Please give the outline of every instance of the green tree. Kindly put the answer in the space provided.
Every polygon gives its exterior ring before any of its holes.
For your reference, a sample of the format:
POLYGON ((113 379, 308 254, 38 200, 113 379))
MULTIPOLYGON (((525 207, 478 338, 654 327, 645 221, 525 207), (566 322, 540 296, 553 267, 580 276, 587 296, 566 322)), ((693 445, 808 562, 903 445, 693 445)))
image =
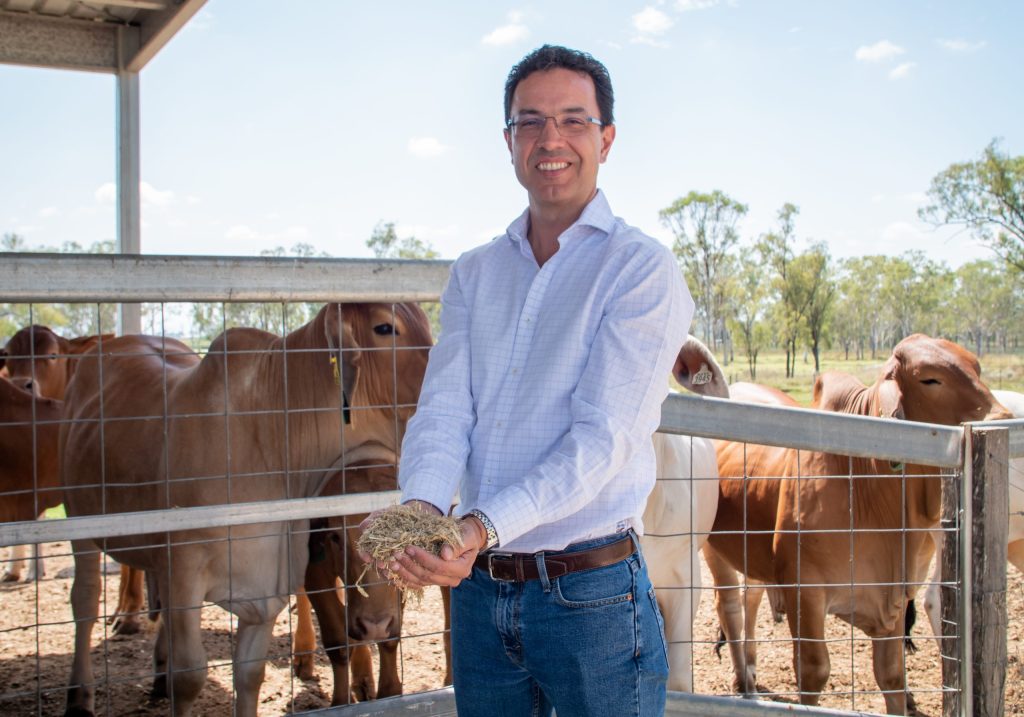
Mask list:
POLYGON ((749 377, 754 382, 757 377, 757 362, 759 353, 768 343, 770 334, 765 320, 769 291, 765 281, 763 267, 749 256, 740 257, 733 295, 733 308, 731 316, 728 320, 731 334, 737 337, 747 360, 749 377))
POLYGON ((805 314, 808 297, 797 281, 792 266, 795 259, 795 217, 800 210, 792 203, 786 203, 777 214, 779 225, 777 231, 764 234, 757 243, 756 247, 762 259, 774 272, 771 285, 777 299, 770 314, 786 354, 786 378, 795 376, 797 342, 805 325, 805 314))
POLYGON ((963 265, 956 270, 956 286, 952 303, 954 311, 971 340, 975 354, 981 356, 988 343, 1006 315, 1012 313, 1015 303, 1015 287, 999 266, 988 260, 977 260, 963 265))
POLYGON ((796 285, 794 293, 802 296, 804 308, 803 316, 814 361, 816 374, 820 372, 820 350, 829 326, 829 321, 836 290, 836 285, 831 266, 831 259, 825 244, 819 243, 812 246, 794 260, 791 274, 796 285))
POLYGON ((1002 258, 1020 271, 1024 271, 1024 156, 1011 157, 1000 151, 998 140, 994 140, 984 149, 978 160, 953 164, 933 178, 928 194, 931 203, 919 210, 919 217, 935 225, 962 225, 987 244, 1002 258))
POLYGON ((703 339, 714 351, 717 347, 717 332, 725 326, 724 307, 728 298, 729 282, 735 271, 735 264, 731 252, 738 242, 737 223, 746 213, 749 207, 716 190, 710 193, 691 192, 659 212, 661 222, 672 231, 675 237, 673 250, 682 267, 690 288, 694 293, 698 319, 703 329, 703 339))

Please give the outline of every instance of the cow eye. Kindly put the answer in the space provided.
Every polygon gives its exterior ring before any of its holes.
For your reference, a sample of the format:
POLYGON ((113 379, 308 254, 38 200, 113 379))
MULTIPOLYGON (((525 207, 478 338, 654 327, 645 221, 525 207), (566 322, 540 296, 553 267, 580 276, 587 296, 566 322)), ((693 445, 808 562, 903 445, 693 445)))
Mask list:
POLYGON ((373 331, 378 335, 382 336, 399 335, 399 333, 392 323, 381 323, 373 327, 373 331))
POLYGON ((939 385, 942 383, 938 379, 932 378, 928 378, 930 379, 925 379, 921 381, 922 384, 927 385, 939 385))

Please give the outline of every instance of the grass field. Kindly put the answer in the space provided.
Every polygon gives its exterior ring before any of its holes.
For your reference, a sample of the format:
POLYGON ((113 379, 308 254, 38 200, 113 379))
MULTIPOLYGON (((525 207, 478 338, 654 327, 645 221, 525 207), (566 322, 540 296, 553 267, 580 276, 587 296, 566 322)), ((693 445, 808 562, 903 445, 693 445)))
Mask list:
MULTIPOLYGON (((810 405, 814 379, 814 362, 811 354, 797 356, 795 378, 785 378, 785 354, 780 351, 761 354, 758 359, 756 383, 772 386, 788 392, 799 404, 810 405)), ((1024 354, 993 354, 980 356, 983 379, 990 388, 1024 392, 1024 354)), ((881 350, 875 360, 844 360, 842 352, 823 353, 821 359, 821 371, 836 370, 852 374, 868 385, 873 383, 891 352, 881 350)), ((718 357, 729 383, 751 380, 745 357, 737 352, 735 361, 727 365, 721 362, 720 351, 718 357)))

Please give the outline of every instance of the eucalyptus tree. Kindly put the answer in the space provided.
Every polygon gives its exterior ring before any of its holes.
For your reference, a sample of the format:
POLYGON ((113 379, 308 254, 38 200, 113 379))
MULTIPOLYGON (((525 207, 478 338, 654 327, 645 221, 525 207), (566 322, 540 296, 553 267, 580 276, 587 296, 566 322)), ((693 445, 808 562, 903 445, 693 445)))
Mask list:
POLYGON ((805 315, 808 297, 796 280, 793 271, 793 263, 796 257, 795 248, 795 217, 800 211, 794 204, 786 203, 778 212, 778 229, 762 235, 755 246, 762 260, 772 270, 771 285, 776 301, 771 312, 772 320, 784 348, 786 359, 786 378, 794 377, 798 339, 806 325, 805 315))
POLYGON ((736 265, 731 254, 738 241, 737 223, 747 212, 749 207, 716 190, 709 193, 692 191, 659 212, 660 219, 674 234, 673 250, 682 268, 696 303, 696 318, 702 327, 704 340, 714 351, 717 347, 716 330, 724 325, 724 309, 728 299, 729 281, 736 265))
POLYGON ((770 334, 767 319, 770 293, 761 264, 749 255, 742 255, 738 261, 738 269, 733 286, 731 316, 728 320, 730 330, 733 336, 737 337, 747 361, 750 380, 755 381, 757 377, 757 362, 760 351, 769 344, 770 334))
POLYGON ((961 225, 990 246, 996 254, 1020 271, 1024 271, 1024 156, 1012 157, 1000 150, 998 140, 992 140, 977 160, 953 164, 933 178, 928 194, 930 203, 918 211, 921 218, 935 225, 961 225))
POLYGON ((1019 315, 1015 313, 1015 287, 1011 278, 1001 266, 987 260, 977 260, 963 265, 955 271, 956 287, 953 295, 952 308, 971 340, 973 350, 979 357, 988 350, 990 341, 994 339, 999 328, 1006 326, 1006 317, 1012 316, 1014 323, 1019 322, 1019 315))
POLYGON ((792 264, 791 280, 796 284, 794 293, 801 297, 804 305, 803 317, 814 361, 816 374, 820 372, 820 350, 829 328, 829 322, 836 291, 836 284, 827 247, 824 243, 816 243, 795 258, 792 264))

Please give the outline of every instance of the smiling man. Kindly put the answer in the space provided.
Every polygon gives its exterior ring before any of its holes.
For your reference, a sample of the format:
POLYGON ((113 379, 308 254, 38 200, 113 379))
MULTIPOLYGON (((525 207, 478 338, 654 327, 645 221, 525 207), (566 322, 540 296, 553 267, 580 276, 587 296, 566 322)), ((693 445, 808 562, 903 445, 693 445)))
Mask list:
POLYGON ((404 501, 434 512, 446 511, 458 491, 464 548, 437 556, 411 547, 387 565, 408 586, 452 585, 452 640, 456 702, 460 717, 550 715, 661 715, 668 667, 660 616, 638 541, 645 502, 656 480, 652 438, 668 388, 668 375, 693 318, 693 303, 669 249, 614 216, 596 180, 614 142, 613 93, 607 69, 588 54, 556 46, 542 46, 513 67, 505 85, 505 138, 519 182, 528 191, 529 207, 501 236, 457 259, 442 298, 441 335, 431 353, 417 412, 408 425, 399 469, 404 501))

